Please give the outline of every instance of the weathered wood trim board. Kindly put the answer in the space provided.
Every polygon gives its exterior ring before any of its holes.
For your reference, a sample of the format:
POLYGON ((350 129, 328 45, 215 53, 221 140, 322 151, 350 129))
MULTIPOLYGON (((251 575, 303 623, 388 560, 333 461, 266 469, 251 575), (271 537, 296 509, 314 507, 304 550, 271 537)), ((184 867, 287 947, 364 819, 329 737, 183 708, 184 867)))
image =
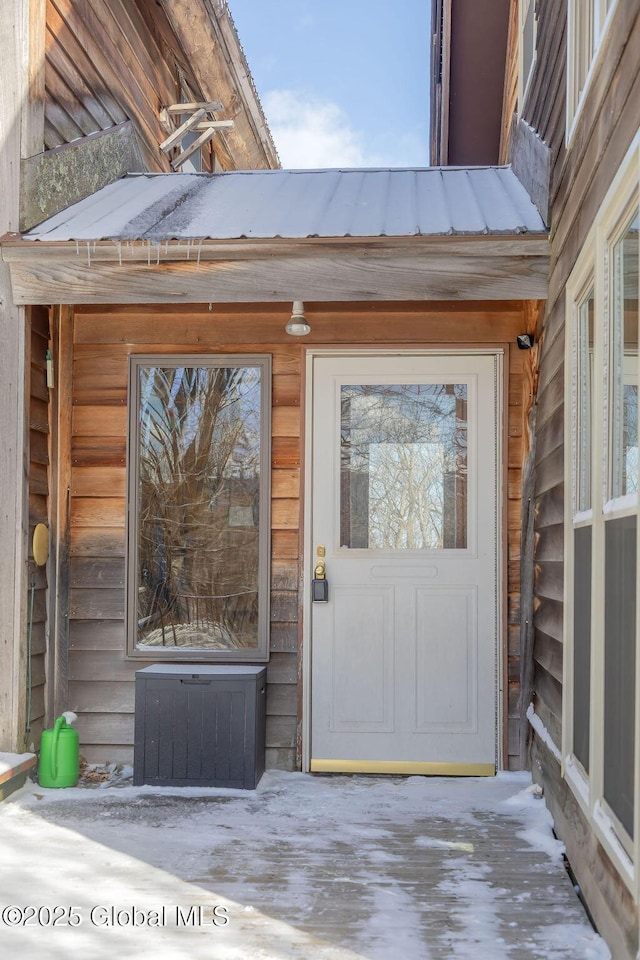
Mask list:
POLYGON ((112 242, 64 243, 3 240, 2 256, 10 265, 14 298, 17 303, 65 302, 81 303, 274 302, 291 300, 291 292, 304 301, 420 300, 535 299, 546 297, 548 269, 548 242, 546 237, 525 234, 516 236, 411 238, 356 240, 251 241, 153 244, 137 243, 116 245, 112 242))

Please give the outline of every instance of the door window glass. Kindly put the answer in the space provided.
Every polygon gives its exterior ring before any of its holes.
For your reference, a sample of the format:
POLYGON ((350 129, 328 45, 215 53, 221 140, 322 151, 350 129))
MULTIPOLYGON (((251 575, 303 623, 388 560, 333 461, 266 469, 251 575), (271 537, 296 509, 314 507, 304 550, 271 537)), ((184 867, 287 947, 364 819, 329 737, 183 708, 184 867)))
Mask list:
POLYGON ((390 384, 386 385, 345 385, 341 386, 340 514, 341 546, 351 548, 410 550, 462 548, 467 547, 467 384, 390 384))

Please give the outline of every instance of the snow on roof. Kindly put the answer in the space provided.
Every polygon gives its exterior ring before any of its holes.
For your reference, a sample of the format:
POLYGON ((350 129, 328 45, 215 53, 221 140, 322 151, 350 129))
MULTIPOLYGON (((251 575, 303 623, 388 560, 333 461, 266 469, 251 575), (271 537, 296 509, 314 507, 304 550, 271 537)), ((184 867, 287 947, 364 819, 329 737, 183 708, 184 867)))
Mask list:
POLYGON ((130 175, 109 185, 31 229, 23 237, 27 240, 54 241, 145 240, 150 242, 196 240, 409 237, 416 236, 546 234, 545 223, 510 167, 443 168, 403 169, 354 169, 238 171, 216 174, 152 174, 130 175))

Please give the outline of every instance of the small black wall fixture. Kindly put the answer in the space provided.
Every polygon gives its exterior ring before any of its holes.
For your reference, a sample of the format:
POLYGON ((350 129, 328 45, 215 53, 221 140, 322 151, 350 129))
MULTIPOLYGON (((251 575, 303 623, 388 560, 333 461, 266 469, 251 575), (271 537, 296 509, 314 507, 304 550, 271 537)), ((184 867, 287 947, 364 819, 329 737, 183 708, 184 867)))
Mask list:
POLYGON ((534 341, 533 335, 528 334, 517 335, 516 340, 518 348, 522 350, 527 350, 532 348, 534 341))

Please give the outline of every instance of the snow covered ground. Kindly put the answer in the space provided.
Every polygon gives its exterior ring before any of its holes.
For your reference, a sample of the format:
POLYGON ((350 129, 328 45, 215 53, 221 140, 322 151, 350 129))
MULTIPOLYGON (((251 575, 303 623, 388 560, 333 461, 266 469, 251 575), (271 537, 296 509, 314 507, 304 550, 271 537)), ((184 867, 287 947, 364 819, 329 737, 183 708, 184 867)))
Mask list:
POLYGON ((162 960, 445 960, 607 960, 610 951, 590 926, 562 864, 562 845, 554 838, 545 804, 527 774, 504 774, 488 779, 323 777, 267 771, 256 791, 132 787, 126 771, 98 785, 51 791, 31 783, 0 806, 2 865, 0 884, 0 955, 28 960, 93 960, 152 957, 162 960))

